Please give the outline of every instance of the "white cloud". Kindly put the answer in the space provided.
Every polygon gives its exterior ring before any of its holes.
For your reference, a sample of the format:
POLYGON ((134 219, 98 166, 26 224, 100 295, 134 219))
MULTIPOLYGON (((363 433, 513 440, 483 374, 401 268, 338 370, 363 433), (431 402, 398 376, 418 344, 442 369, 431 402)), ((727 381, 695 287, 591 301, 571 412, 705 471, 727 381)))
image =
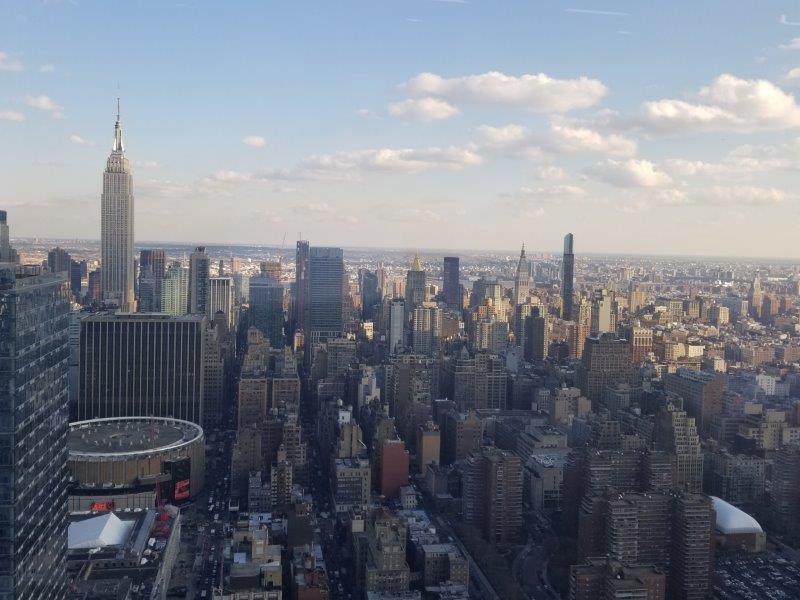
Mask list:
POLYGON ((0 110, 0 121, 4 121, 21 122, 25 121, 25 115, 17 111, 7 110, 0 110))
POLYGON ((560 125, 552 125, 549 134, 549 144, 553 150, 562 153, 570 153, 591 152, 623 157, 632 156, 636 153, 637 147, 636 141, 616 134, 604 135, 589 128, 560 125))
POLYGON ((626 17, 630 16, 630 13, 610 10, 596 9, 566 8, 563 12, 573 13, 595 15, 605 16, 626 17))
POLYGON ((382 212, 383 216, 388 220, 395 222, 424 224, 439 223, 444 220, 443 216, 439 213, 429 208, 421 207, 404 207, 382 212))
POLYGON ((800 26, 800 21, 794 21, 789 19, 786 14, 781 14, 779 20, 780 23, 784 25, 795 26, 800 26))
POLYGON ((360 108, 356 110, 356 114, 361 117, 366 118, 372 118, 376 116, 374 112, 371 110, 367 108, 360 108))
POLYGON ((39 95, 37 96, 26 96, 25 101, 26 105, 33 108, 44 111, 49 112, 53 118, 62 118, 62 108, 51 98, 45 95, 39 95))
POLYGON ((543 152, 558 154, 596 153, 619 157, 627 157, 635 154, 637 147, 636 141, 617 134, 606 135, 583 126, 552 124, 547 132, 543 134, 532 132, 520 125, 511 124, 498 127, 483 125, 477 129, 482 144, 488 149, 506 155, 536 158, 543 152))
POLYGON ((21 62, 13 58, 5 52, 0 52, 0 71, 7 71, 18 72, 23 70, 24 68, 21 62))
POLYGON ((766 80, 747 80, 723 73, 708 86, 701 89, 693 102, 675 99, 664 99, 644 103, 639 124, 652 131, 666 133, 688 133, 712 131, 734 131, 749 132, 788 129, 800 126, 800 109, 793 96, 766 80))
POLYGON ((389 114, 394 117, 426 121, 441 120, 450 118, 459 114, 459 109, 445 101, 437 98, 427 97, 417 99, 409 99, 389 105, 388 110, 389 114))
POLYGON ((669 176, 650 161, 641 159, 634 159, 622 160, 608 159, 584 170, 586 174, 600 181, 620 187, 657 187, 669 185, 673 181, 669 176))
POLYGON ((242 143, 249 146, 257 148, 261 148, 266 145, 266 141, 264 137, 256 135, 248 135, 242 139, 242 143))
POLYGON ((789 80, 793 80, 800 79, 800 67, 795 67, 788 71, 786 75, 785 74, 785 79, 789 80))
POLYGON ((55 72, 55 66, 52 64, 44 64, 39 67, 40 72, 45 73, 51 73, 55 72))
POLYGON ((160 168, 161 164, 154 160, 133 160, 133 165, 138 168, 160 168))
POLYGON ((784 50, 800 50, 800 37, 796 37, 786 44, 781 45, 780 48, 784 50))
POLYGON ((607 87, 598 80, 585 77, 574 79, 554 79, 543 73, 527 74, 518 77, 499 72, 494 71, 485 73, 453 78, 445 78, 432 73, 421 73, 400 86, 402 90, 415 97, 438 97, 454 103, 461 102, 488 105, 500 105, 526 109, 535 112, 563 112, 592 106, 598 103, 607 93, 607 87))
POLYGON ((451 146, 420 149, 394 149, 388 148, 334 153, 309 157, 300 163, 300 172, 320 177, 351 178, 364 172, 375 171, 412 173, 434 169, 457 170, 480 164, 483 160, 475 151, 469 148, 451 146))
POLYGON ((538 177, 543 180, 556 181, 562 180, 566 178, 566 172, 562 168, 552 165, 548 165, 538 168, 537 173, 538 177))
POLYGON ((538 187, 530 187, 524 186, 520 188, 518 195, 530 198, 535 198, 543 200, 556 200, 582 197, 586 195, 586 191, 581 187, 573 185, 564 184, 562 185, 554 185, 538 187))
POLYGON ((93 145, 93 143, 87 140, 81 136, 77 134, 71 134, 69 137, 69 141, 75 145, 88 146, 93 145))
POLYGON ((315 202, 302 205, 296 207, 296 211, 304 215, 307 215, 316 220, 328 222, 333 221, 352 225, 356 224, 360 221, 356 216, 344 213, 327 203, 323 202, 315 202))
POLYGON ((209 179, 213 181, 225 183, 239 183, 251 181, 254 177, 252 175, 232 170, 219 170, 210 176, 209 179))
POLYGON ((796 198, 785 191, 772 187, 742 186, 713 186, 706 192, 701 191, 697 194, 700 200, 706 200, 714 204, 757 205, 771 205, 783 203, 796 198))

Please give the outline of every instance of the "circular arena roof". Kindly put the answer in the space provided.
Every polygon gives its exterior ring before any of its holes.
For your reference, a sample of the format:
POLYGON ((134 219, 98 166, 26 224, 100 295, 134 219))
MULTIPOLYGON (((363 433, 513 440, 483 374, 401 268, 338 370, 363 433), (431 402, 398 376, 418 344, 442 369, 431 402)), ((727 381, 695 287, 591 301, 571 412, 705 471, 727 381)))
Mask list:
POLYGON ((764 532, 758 522, 751 516, 740 509, 717 497, 711 496, 714 508, 716 512, 716 527, 721 533, 726 534, 761 533, 764 532))
POLYGON ((132 417, 87 420, 70 423, 68 446, 70 458, 108 456, 117 456, 121 458, 129 458, 138 455, 146 455, 156 451, 175 449, 188 445, 202 438, 204 433, 201 427, 188 421, 166 418, 132 417))

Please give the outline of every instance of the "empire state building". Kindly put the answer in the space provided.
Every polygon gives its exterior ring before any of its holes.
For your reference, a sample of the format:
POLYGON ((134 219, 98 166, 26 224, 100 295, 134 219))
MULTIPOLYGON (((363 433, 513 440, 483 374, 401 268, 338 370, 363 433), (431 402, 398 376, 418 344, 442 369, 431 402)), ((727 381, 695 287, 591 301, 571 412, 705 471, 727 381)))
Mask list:
POLYGON ((103 175, 103 189, 101 199, 101 278, 103 299, 110 304, 115 304, 124 311, 135 311, 134 284, 134 206, 133 187, 129 161, 124 154, 124 150, 118 100, 113 147, 103 175))

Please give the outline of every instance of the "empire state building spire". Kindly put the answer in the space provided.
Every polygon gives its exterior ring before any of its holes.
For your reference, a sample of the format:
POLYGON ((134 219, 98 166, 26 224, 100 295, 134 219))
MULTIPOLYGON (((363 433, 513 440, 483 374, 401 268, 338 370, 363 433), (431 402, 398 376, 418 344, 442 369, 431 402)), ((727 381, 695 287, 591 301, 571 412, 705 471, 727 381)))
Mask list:
POLYGON ((134 205, 133 186, 129 160, 125 158, 118 98, 113 145, 103 175, 103 189, 101 199, 101 276, 103 299, 111 305, 115 305, 124 311, 135 311, 134 282, 134 205))

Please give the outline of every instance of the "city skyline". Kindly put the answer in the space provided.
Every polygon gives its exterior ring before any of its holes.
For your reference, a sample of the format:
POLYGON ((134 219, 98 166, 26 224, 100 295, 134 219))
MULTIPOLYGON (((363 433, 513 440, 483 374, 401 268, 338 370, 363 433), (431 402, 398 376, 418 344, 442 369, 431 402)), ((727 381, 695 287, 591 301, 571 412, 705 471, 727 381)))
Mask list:
POLYGON ((788 4, 731 9, 719 1, 706 3, 689 18, 688 12, 614 2, 599 10, 559 3, 540 8, 514 2, 495 12, 488 3, 425 0, 396 6, 328 5, 313 2, 290 6, 241 5, 224 11, 226 33, 236 24, 244 34, 214 36, 217 11, 207 3, 163 6, 155 32, 144 10, 79 3, 10 4, 0 54, 0 148, 8 149, 0 174, 6 185, 0 201, 14 216, 16 237, 88 238, 99 232, 99 167, 108 150, 107 129, 118 93, 122 96, 135 188, 139 241, 171 239, 180 243, 255 244, 297 232, 319 244, 362 247, 424 248, 505 250, 509 238, 555 253, 566 230, 581 240, 577 253, 650 254, 709 256, 795 257, 798 126, 800 111, 795 98, 800 30, 788 4), (153 48, 117 43, 113 53, 103 52, 119 35, 100 26, 111 18, 126 21, 126 42, 147 31, 153 48), (455 228, 456 236, 440 236, 444 226, 455 228), (316 35, 299 36, 301 24, 316 35), (479 31, 485 43, 468 42, 479 31), (680 31, 678 42, 663 33, 680 31))

